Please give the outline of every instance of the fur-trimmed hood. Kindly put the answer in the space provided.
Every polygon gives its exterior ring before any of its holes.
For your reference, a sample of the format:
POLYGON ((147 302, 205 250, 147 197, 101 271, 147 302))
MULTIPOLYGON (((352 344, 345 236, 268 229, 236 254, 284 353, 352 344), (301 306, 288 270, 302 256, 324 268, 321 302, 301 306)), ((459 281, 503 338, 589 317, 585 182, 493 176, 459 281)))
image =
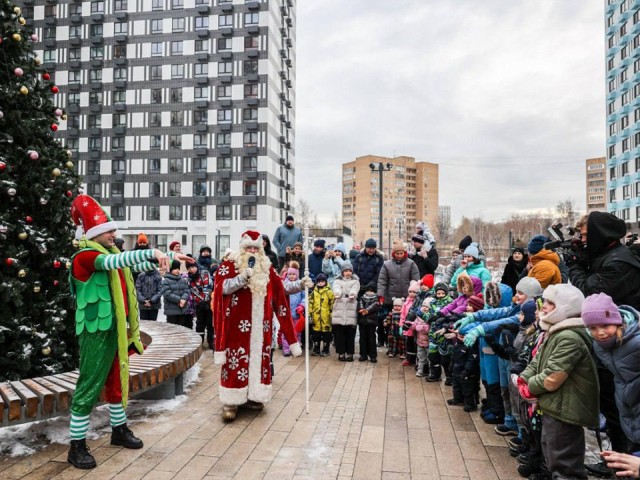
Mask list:
POLYGON ((459 292, 468 297, 469 297, 475 294, 476 295, 482 292, 482 282, 479 278, 474 276, 470 276, 466 274, 462 274, 458 276, 457 283, 457 287, 459 292))

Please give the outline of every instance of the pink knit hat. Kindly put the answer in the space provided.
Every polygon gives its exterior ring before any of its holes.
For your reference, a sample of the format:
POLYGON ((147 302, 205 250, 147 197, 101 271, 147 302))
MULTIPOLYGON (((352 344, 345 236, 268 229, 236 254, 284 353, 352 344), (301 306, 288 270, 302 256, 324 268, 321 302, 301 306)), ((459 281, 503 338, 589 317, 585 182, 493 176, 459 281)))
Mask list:
POLYGON ((599 293, 588 296, 584 301, 582 307, 582 316, 585 326, 589 327, 595 325, 623 325, 622 317, 617 307, 610 296, 604 293, 599 293))
POLYGON ((299 273, 298 269, 291 267, 287 269, 287 275, 294 274, 297 276, 299 275, 299 273))

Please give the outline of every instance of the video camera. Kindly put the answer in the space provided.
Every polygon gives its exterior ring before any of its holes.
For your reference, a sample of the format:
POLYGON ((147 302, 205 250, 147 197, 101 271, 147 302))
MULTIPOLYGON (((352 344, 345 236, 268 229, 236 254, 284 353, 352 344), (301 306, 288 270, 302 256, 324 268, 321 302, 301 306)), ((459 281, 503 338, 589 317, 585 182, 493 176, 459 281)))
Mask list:
POLYGON ((634 233, 625 237, 625 245, 628 247, 634 244, 638 239, 639 238, 638 233, 634 233))
POLYGON ((563 253, 574 252, 578 250, 582 247, 582 243, 580 239, 577 235, 578 231, 572 227, 565 227, 560 222, 548 228, 549 233, 554 240, 545 243, 543 247, 545 249, 558 251, 558 253, 563 253), (563 232, 564 227, 569 237, 570 238, 566 239, 563 232))

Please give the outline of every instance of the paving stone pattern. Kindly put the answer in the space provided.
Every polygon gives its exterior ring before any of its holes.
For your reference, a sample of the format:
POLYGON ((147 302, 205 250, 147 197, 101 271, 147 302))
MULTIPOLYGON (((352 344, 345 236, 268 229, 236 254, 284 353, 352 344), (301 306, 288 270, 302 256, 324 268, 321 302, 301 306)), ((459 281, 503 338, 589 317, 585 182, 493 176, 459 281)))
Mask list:
POLYGON ((305 412, 305 373, 303 357, 286 359, 277 351, 273 399, 262 412, 241 411, 236 422, 225 424, 220 419, 221 408, 217 393, 219 368, 213 365, 212 353, 206 351, 201 360, 201 380, 188 394, 188 399, 176 411, 132 419, 134 432, 146 442, 142 450, 128 450, 109 446, 109 435, 88 442, 99 466, 91 471, 76 470, 66 463, 67 445, 53 444, 30 456, 14 458, 0 457, 0 478, 4 480, 25 479, 154 479, 297 479, 416 479, 517 479, 516 462, 509 455, 505 440, 494 433, 492 426, 483 424, 477 412, 468 415, 459 407, 448 407, 445 402, 450 395, 450 388, 416 378, 412 367, 401 367, 401 361, 384 357, 375 365, 365 362, 341 363, 334 355, 325 358, 311 357, 310 413, 305 412))

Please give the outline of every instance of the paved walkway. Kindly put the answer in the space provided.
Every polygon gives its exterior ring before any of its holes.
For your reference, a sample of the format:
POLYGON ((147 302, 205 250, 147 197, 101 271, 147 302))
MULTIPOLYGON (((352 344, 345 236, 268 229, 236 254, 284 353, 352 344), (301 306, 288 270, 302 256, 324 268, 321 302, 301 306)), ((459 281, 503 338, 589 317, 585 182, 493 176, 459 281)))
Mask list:
POLYGON ((177 479, 181 480, 233 478, 244 479, 416 479, 518 479, 515 460, 509 456, 506 442, 481 421, 478 412, 467 414, 459 407, 448 407, 444 401, 450 396, 450 387, 428 383, 416 377, 412 368, 402 367, 400 360, 381 356, 379 364, 338 362, 335 356, 325 358, 311 357, 311 397, 309 414, 305 413, 304 358, 286 359, 277 351, 273 399, 263 412, 242 411, 235 423, 223 424, 220 418, 221 407, 217 397, 218 368, 213 365, 211 352, 205 352, 201 361, 201 379, 188 394, 188 398, 177 411, 138 418, 133 431, 146 442, 142 450, 128 450, 109 446, 109 434, 89 442, 99 466, 91 471, 76 470, 66 463, 67 445, 53 444, 30 456, 15 458, 0 457, 0 476, 3 480, 24 479, 177 479))

